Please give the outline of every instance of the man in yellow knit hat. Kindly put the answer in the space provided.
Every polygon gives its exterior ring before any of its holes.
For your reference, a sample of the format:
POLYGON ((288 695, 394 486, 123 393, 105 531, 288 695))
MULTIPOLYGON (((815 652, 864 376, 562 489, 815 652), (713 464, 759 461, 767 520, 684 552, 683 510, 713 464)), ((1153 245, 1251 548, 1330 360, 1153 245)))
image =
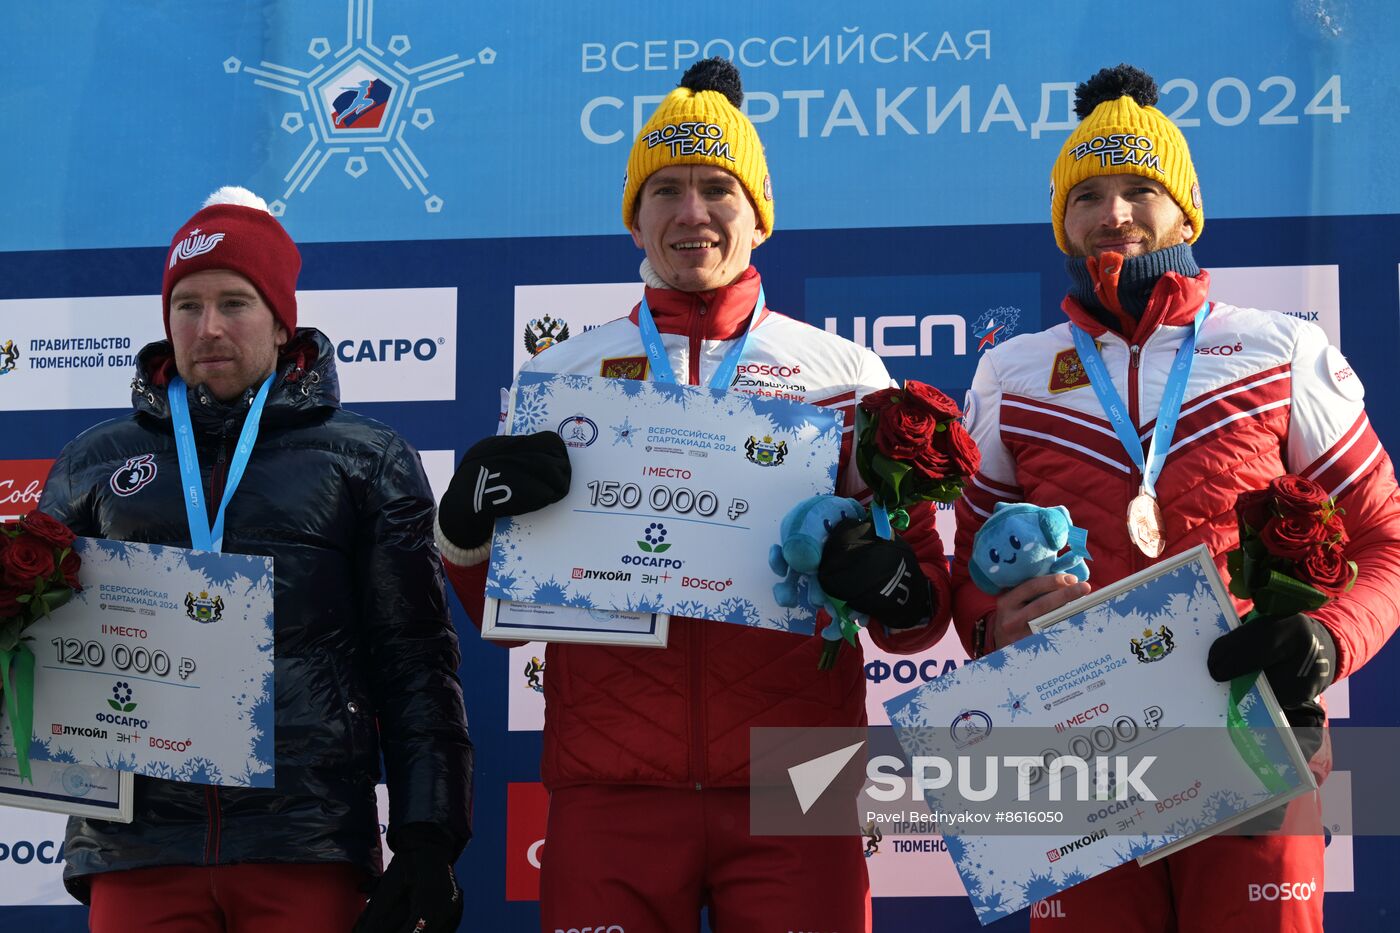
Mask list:
MULTIPOLYGON (((1068 507, 1094 543, 1093 583, 1100 587, 1197 545, 1209 547, 1226 579, 1225 554, 1238 546, 1235 498, 1289 472, 1314 480, 1340 503, 1359 577, 1351 591, 1310 614, 1242 626, 1212 644, 1207 667, 1217 681, 1261 670, 1294 726, 1320 726, 1325 718, 1318 694, 1368 661, 1396 628, 1400 556, 1400 508, 1392 465, 1365 416, 1360 381, 1318 327, 1289 316, 1208 301, 1209 275, 1197 267, 1190 248, 1205 226, 1201 191, 1183 134, 1156 107, 1156 82, 1140 70, 1124 65, 1101 71, 1075 90, 1081 123, 1067 139, 1051 171, 1051 217, 1072 283, 1062 306, 1069 321, 993 348, 980 361, 967 402, 968 426, 982 453, 981 467, 958 504, 954 569, 954 619, 968 652, 975 658, 1030 634, 1027 622, 1089 591, 1071 576, 1041 576, 993 598, 971 585, 966 568, 974 534, 1000 501, 1068 507)), ((1160 933, 1231 929, 1307 933, 1322 930, 1323 838, 1305 832, 1315 795, 1242 830, 1258 835, 1218 835, 1143 868, 1132 862, 1048 899, 1033 909, 1032 929, 1160 933), (1302 830, 1297 836, 1271 833, 1279 824, 1302 830)), ((1320 729, 1299 733, 1306 750, 1317 751, 1320 729)), ((1319 755, 1311 764, 1320 777, 1330 766, 1319 755)))
MULTIPOLYGON (((625 933, 695 930, 702 905, 718 933, 811 930, 853 932, 868 929, 870 893, 859 835, 758 837, 749 835, 749 728, 859 726, 866 722, 862 651, 843 649, 831 671, 817 670, 822 638, 673 616, 666 649, 549 644, 546 655, 543 778, 551 797, 541 877, 542 929, 625 933)), ((750 254, 773 232, 773 193, 761 141, 743 111, 739 73, 729 61, 711 59, 695 64, 647 122, 631 147, 621 218, 646 258, 641 265, 645 299, 625 317, 554 345, 527 364, 526 369, 618 378, 667 380, 787 398, 843 411, 850 426, 858 397, 892 384, 882 362, 869 350, 768 309, 750 254)), ((835 526, 818 574, 825 590, 874 617, 869 632, 884 650, 911 653, 933 645, 947 628, 948 573, 929 507, 915 509, 904 540, 881 541, 864 521, 835 526)), ((487 438, 468 450, 439 509, 439 538, 450 579, 469 612, 479 617, 492 522, 499 516, 546 508, 566 494, 570 477, 566 448, 556 433, 487 438), (480 493, 485 479, 511 491, 494 503, 480 493)), ((837 489, 844 496, 864 496, 847 431, 837 489)))

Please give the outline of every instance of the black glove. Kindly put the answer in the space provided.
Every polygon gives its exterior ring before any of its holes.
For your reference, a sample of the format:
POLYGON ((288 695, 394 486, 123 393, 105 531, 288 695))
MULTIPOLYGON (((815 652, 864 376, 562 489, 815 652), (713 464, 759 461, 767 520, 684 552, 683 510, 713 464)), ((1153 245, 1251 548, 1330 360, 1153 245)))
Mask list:
POLYGON ((453 872, 454 853, 441 830, 428 823, 412 823, 395 832, 394 858, 373 889, 368 905, 353 928, 353 933, 451 933, 457 929, 463 913, 463 895, 453 872))
POLYGON ((445 537, 460 548, 469 549, 483 545, 489 539, 496 518, 533 512, 564 498, 570 487, 571 471, 565 444, 556 433, 547 431, 528 435, 488 437, 476 443, 465 453, 439 506, 438 521, 445 537))
POLYGON ((1253 621, 1217 638, 1210 648, 1207 661, 1209 674, 1219 683, 1257 670, 1264 673, 1280 705, 1284 707, 1300 707, 1316 698, 1333 682, 1337 668, 1337 650, 1333 638, 1322 624, 1302 613, 1273 621, 1253 621))
POLYGON ((854 610, 873 617, 890 628, 907 628, 924 622, 932 615, 933 605, 931 586, 910 546, 896 535, 891 541, 876 536, 871 522, 854 519, 845 519, 832 528, 825 544, 818 570, 818 581, 826 593, 844 601, 854 610))

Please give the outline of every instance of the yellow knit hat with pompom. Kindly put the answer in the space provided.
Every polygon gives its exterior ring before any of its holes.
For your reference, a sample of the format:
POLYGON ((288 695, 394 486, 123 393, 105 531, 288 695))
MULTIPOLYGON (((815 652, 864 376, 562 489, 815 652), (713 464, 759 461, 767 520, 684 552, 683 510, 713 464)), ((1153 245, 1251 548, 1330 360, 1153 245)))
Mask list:
POLYGON ((1076 111, 1082 120, 1066 141, 1051 171, 1051 214, 1057 243, 1063 252, 1071 252, 1063 226, 1069 192, 1082 181, 1095 176, 1132 173, 1155 180, 1165 187, 1191 224, 1193 232, 1189 242, 1194 243, 1203 230, 1204 218, 1199 184, 1186 140, 1174 123, 1156 107, 1158 88, 1151 76, 1131 66, 1122 63, 1115 68, 1102 70, 1076 88, 1076 111))
POLYGON ((692 64, 677 87, 665 98, 635 139, 628 162, 622 201, 622 219, 628 230, 633 226, 638 195, 647 178, 661 168, 673 165, 712 165, 728 171, 740 181, 754 206, 760 228, 767 234, 772 234, 774 217, 772 188, 762 144, 754 125, 740 109, 744 95, 738 70, 730 61, 714 57, 692 64))

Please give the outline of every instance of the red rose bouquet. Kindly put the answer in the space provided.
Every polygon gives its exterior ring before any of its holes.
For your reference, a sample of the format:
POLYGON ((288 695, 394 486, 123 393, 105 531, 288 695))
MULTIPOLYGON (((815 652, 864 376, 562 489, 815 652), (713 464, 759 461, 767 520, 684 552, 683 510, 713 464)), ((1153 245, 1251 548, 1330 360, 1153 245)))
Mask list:
POLYGON ((0 691, 14 733, 21 778, 30 779, 28 755, 32 732, 35 657, 26 644, 24 633, 30 626, 67 602, 80 587, 78 577, 81 559, 71 548, 75 534, 60 521, 35 510, 20 519, 0 524, 0 691))
POLYGON ((902 529, 907 523, 907 514, 900 520, 897 514, 913 503, 924 501, 953 502, 960 496, 966 479, 980 467, 980 452, 961 422, 961 412, 956 403, 941 391, 917 381, 907 381, 903 387, 880 390, 864 397, 858 406, 856 432, 858 470, 873 494, 876 514, 883 510, 902 529))
POLYGON ((1314 610, 1350 589, 1358 571, 1355 563, 1345 558, 1348 536, 1340 518, 1342 512, 1317 483, 1292 474, 1275 478, 1266 488, 1240 494, 1235 509, 1239 526, 1240 546, 1226 555, 1232 595, 1253 601, 1254 607, 1241 621, 1276 619, 1314 610))
MULTIPOLYGON (((962 412, 953 400, 936 388, 917 381, 906 381, 902 388, 888 388, 868 394, 858 403, 856 421, 856 464, 861 477, 872 492, 871 517, 877 534, 886 539, 908 527, 907 507, 922 501, 954 502, 961 494, 966 479, 980 467, 980 452, 961 422, 962 412)), ((827 639, 818 669, 828 669, 833 665, 842 639, 854 644, 859 627, 843 606, 838 604, 835 623, 822 632, 827 639)))
MULTIPOLYGON (((1242 624, 1265 625, 1319 608, 1349 590, 1356 580, 1357 565, 1346 558, 1348 536, 1341 520, 1342 511, 1321 486, 1310 480, 1291 474, 1273 479, 1266 488, 1244 493, 1237 497, 1235 509, 1239 528, 1240 546, 1226 554, 1230 592, 1238 598, 1253 600, 1253 608, 1241 619, 1242 624)), ((1238 707, 1258 678, 1257 672, 1235 677, 1231 682, 1227 719, 1233 741, 1247 761, 1256 762, 1260 754, 1238 707)), ((1261 760, 1256 770, 1270 784, 1271 771, 1261 760)))

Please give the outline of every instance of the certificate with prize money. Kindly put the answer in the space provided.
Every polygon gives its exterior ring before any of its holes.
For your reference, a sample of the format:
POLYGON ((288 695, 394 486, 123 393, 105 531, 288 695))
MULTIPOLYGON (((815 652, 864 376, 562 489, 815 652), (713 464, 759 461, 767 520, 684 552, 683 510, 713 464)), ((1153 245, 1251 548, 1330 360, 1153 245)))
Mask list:
MULTIPOLYGON (((799 500, 834 490, 842 430, 842 414, 811 405, 720 390, 647 381, 522 372, 513 394, 510 433, 556 430, 568 447, 572 476, 569 496, 544 510, 498 521, 491 551, 482 631, 485 637, 664 645, 652 620, 657 615, 679 615, 804 634, 814 632, 816 614, 810 609, 778 606, 772 591, 778 580, 768 566, 769 547, 778 543, 780 520, 799 500)), ((488 476, 480 494, 493 495, 488 476)))
POLYGON ((1312 774, 1266 682, 1261 677, 1240 705, 1241 729, 1228 727, 1229 684, 1212 681, 1205 665, 1210 643, 1239 623, 1208 550, 1201 546, 1083 597, 1032 623, 1039 631, 1003 649, 885 703, 907 755, 970 756, 980 785, 982 762, 999 755, 1005 784, 991 801, 972 803, 953 784, 925 794, 930 809, 943 812, 983 810, 987 819, 969 818, 942 832, 979 919, 985 924, 1133 859, 1146 862, 1247 820, 1316 788, 1312 774))
MULTIPOLYGON (((61 767, 71 765, 128 772, 185 782, 248 787, 274 787, 273 648, 273 559, 79 537, 73 547, 82 556, 81 589, 70 602, 27 630, 36 659, 33 730, 30 754, 37 789, 41 765, 54 764, 72 792, 83 789, 79 774, 61 767)), ((0 728, 0 759, 15 758, 15 739, 7 716, 0 728)), ((108 780, 91 777, 92 791, 108 780)))

